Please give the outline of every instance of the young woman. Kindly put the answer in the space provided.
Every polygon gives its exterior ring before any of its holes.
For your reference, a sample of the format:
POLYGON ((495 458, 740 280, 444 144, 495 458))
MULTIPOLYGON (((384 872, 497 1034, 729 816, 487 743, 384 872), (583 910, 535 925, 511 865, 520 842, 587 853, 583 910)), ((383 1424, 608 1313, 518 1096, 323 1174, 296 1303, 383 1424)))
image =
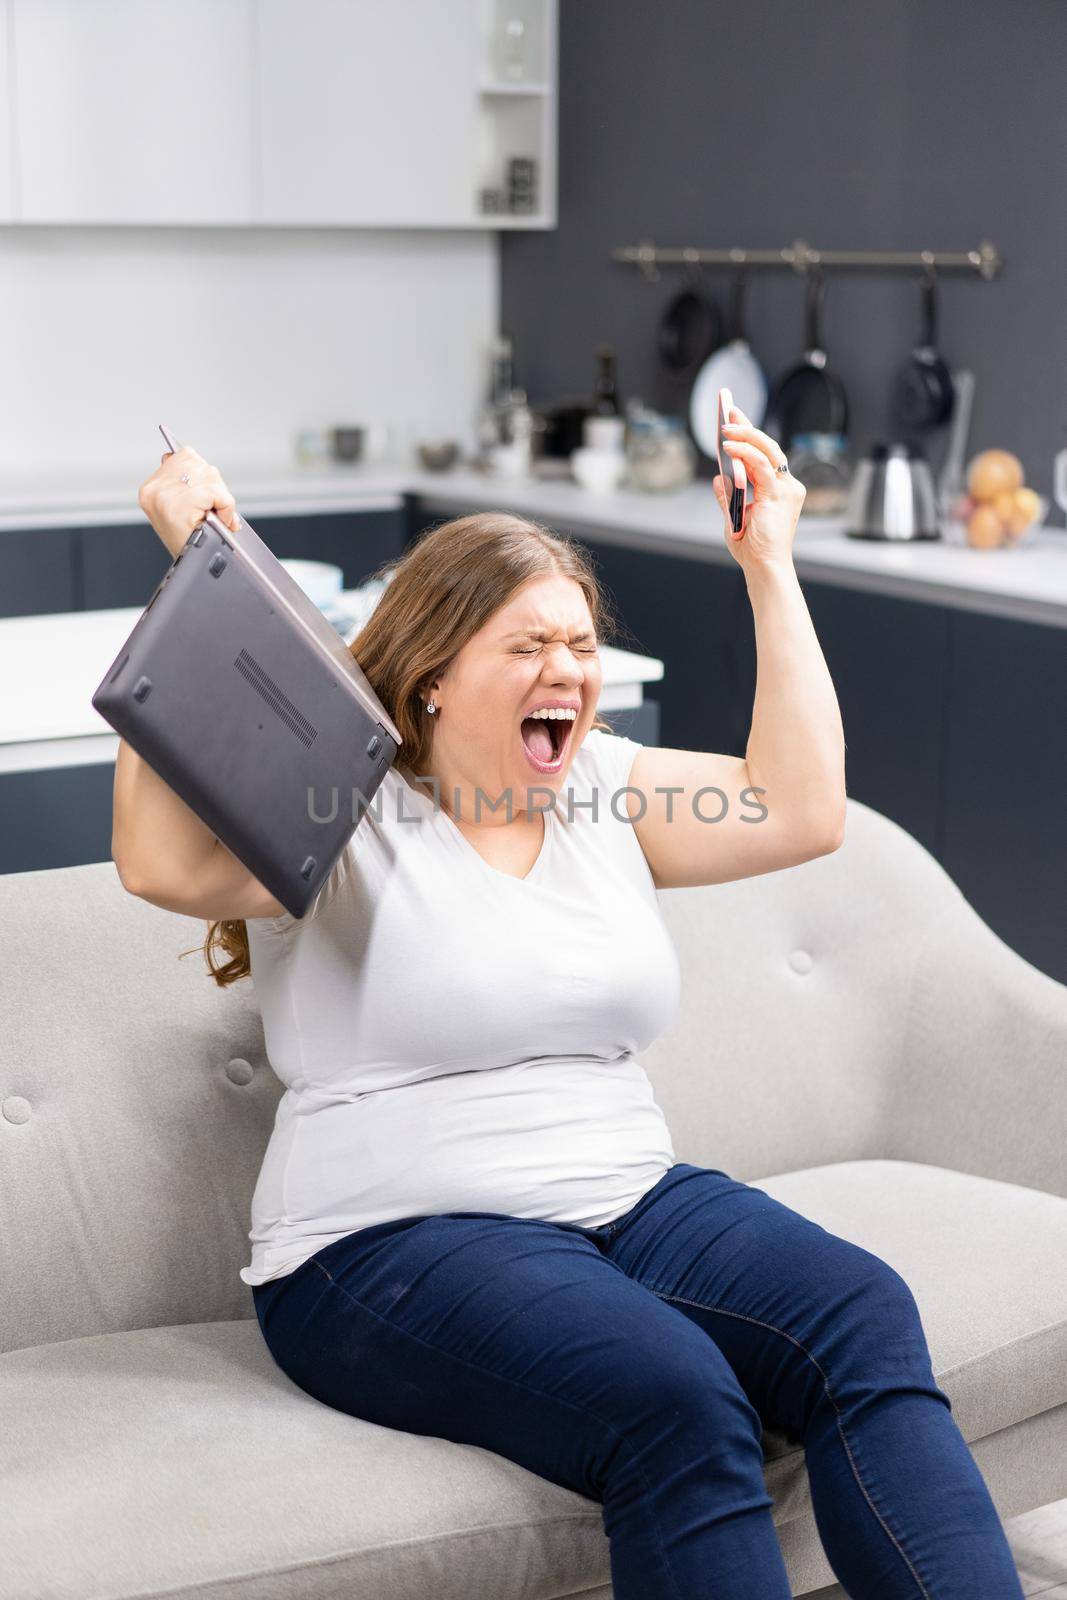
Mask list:
MULTIPOLYGON (((804 1446, 818 1533, 848 1594, 880 1600, 1016 1600, 1023 1593, 989 1492, 936 1381, 913 1293, 886 1262, 722 1171, 679 1162, 638 1055, 673 1022, 681 995, 678 965, 656 889, 718 883, 785 868, 837 849, 845 824, 844 744, 838 702, 791 562, 802 494, 776 442, 735 412, 732 446, 756 487, 740 533, 723 532, 744 573, 755 621, 759 672, 746 757, 641 746, 596 718, 608 611, 582 548, 521 517, 492 513, 460 518, 430 531, 404 556, 352 649, 405 738, 399 757, 305 917, 293 919, 125 745, 116 776, 114 856, 126 887, 156 904, 208 919, 207 960, 219 984, 253 974, 271 1065, 286 1086, 253 1199, 249 1283, 263 1336, 277 1365, 308 1395, 357 1418, 487 1448, 602 1504, 615 1600, 788 1600, 790 1590, 765 1484, 761 1437, 766 1424, 804 1446)), ((142 485, 141 503, 173 554, 209 507, 230 519, 234 502, 216 469, 183 449, 142 485)))

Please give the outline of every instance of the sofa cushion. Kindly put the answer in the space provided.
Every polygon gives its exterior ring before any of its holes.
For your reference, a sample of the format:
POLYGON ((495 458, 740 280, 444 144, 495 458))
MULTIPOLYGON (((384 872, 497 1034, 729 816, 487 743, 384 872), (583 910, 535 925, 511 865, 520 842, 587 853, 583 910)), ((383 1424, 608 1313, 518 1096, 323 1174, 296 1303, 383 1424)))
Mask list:
MULTIPOLYGON (((4 1506, 4 1600, 142 1600, 195 1588, 198 1600, 317 1600, 363 1592, 384 1600, 565 1596, 609 1581, 608 1548, 599 1505, 480 1448, 370 1425, 309 1398, 274 1365, 254 1318, 99 1335, 0 1354, 0 1497, 4 1506)), ((872 1159, 764 1178, 754 1185, 887 1260, 913 1287, 931 1348, 934 1370, 969 1441, 1067 1400, 1067 1282, 1067 1201, 1028 1189, 928 1166, 872 1159)), ((811 1514, 803 1451, 766 1432, 767 1480, 778 1524, 811 1514)))
POLYGON ((490 1600, 563 1595, 609 1581, 608 1547, 599 1505, 484 1449, 381 1427, 347 1415, 305 1395, 273 1362, 255 1318, 91 1336, 0 1355, 0 1505, 0 1592, 6 1600, 137 1600, 195 1592, 196 1600, 336 1600, 362 1594, 381 1600, 490 1600))
MULTIPOLYGON (((896 1269, 911 1287, 920 1311, 936 1379, 951 1400, 953 1417, 970 1443, 1067 1401, 1067 1200, 1045 1192, 930 1165, 881 1159, 844 1162, 748 1181, 825 1228, 875 1253, 896 1269)), ((764 1440, 767 1458, 798 1451, 775 1433, 764 1440)))

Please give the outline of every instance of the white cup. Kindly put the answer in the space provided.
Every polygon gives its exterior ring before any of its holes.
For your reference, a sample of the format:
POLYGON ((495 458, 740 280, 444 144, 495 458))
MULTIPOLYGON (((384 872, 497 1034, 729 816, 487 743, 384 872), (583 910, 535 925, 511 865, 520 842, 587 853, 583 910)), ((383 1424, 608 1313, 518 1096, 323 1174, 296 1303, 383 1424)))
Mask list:
POLYGON ((570 467, 575 480, 586 490, 602 493, 611 491, 619 487, 627 471, 626 455, 614 450, 582 448, 573 452, 570 457, 570 467))
POLYGON ((626 423, 625 418, 618 416, 602 416, 594 415, 586 418, 583 425, 583 442, 585 447, 592 450, 622 453, 624 447, 626 423))
POLYGON ((365 432, 363 459, 368 462, 377 463, 389 458, 397 441, 398 431, 394 425, 388 422, 381 421, 367 424, 365 432))
POLYGON ((489 449, 489 471, 492 476, 505 479, 525 479, 530 475, 531 463, 531 450, 528 438, 506 443, 497 443, 489 449))

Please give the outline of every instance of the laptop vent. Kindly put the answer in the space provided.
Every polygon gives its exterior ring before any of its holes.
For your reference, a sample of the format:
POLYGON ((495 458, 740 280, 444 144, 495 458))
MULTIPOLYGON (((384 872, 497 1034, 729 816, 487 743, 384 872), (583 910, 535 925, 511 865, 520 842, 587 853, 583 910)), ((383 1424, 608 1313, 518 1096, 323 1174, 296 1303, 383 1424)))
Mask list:
POLYGON ((247 650, 242 648, 234 664, 237 669, 290 729, 306 746, 310 746, 317 736, 317 730, 301 713, 247 650))

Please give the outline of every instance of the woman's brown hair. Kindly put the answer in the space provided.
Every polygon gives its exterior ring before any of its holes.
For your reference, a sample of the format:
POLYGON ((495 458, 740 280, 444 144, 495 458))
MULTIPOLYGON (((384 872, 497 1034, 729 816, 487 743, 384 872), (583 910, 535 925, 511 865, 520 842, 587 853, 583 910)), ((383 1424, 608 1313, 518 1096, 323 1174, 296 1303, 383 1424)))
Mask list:
MULTIPOLYGON (((431 755, 432 727, 423 705, 429 684, 448 667, 473 635, 531 578, 557 574, 575 580, 583 590, 599 643, 608 643, 623 631, 595 574, 593 561, 585 547, 526 518, 506 512, 481 512, 451 520, 425 531, 400 559, 384 562, 371 577, 388 581, 373 611, 348 647, 402 734, 403 742, 396 766, 419 776, 431 755)), ((247 928, 244 920, 211 921, 202 950, 214 981, 222 988, 251 974, 247 928), (220 964, 214 958, 220 952, 229 959, 220 964)), ((611 725, 597 716, 591 727, 611 731, 611 725)))

